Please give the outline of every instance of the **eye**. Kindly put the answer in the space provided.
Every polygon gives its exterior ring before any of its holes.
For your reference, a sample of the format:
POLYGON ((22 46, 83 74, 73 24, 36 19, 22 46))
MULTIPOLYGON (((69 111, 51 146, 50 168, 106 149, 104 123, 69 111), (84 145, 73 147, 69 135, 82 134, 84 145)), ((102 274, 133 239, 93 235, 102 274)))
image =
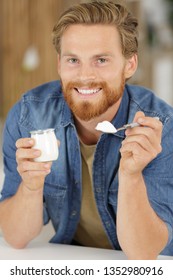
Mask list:
POLYGON ((74 64, 78 63, 78 59, 76 58, 71 58, 67 60, 72 64, 74 64))
POLYGON ((99 62, 97 63, 103 64, 107 62, 107 59, 103 58, 99 58, 97 61, 99 62))

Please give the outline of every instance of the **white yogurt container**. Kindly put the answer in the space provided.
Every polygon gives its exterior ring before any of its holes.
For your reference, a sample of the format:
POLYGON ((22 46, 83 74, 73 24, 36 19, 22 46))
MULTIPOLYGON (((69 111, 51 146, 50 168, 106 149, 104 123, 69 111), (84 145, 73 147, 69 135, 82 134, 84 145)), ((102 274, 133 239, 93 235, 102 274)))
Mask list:
POLYGON ((34 161, 39 162, 44 162, 53 161, 57 160, 59 152, 57 140, 54 131, 55 130, 51 128, 49 129, 33 131, 29 132, 31 133, 31 139, 32 137, 35 141, 35 145, 32 147, 35 149, 37 149, 41 151, 41 156, 38 156, 40 157, 34 159, 34 161))

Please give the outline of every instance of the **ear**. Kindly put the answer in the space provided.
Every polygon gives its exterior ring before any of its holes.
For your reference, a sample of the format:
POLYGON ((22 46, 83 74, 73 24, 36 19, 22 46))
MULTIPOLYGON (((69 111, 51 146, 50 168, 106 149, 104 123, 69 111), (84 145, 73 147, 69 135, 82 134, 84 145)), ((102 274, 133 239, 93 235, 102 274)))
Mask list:
POLYGON ((126 60, 125 69, 125 78, 127 79, 131 77, 132 77, 135 72, 137 68, 138 63, 138 59, 137 54, 134 54, 132 57, 126 60))
POLYGON ((57 71, 60 76, 61 61, 60 63, 60 54, 58 54, 57 57, 57 71))

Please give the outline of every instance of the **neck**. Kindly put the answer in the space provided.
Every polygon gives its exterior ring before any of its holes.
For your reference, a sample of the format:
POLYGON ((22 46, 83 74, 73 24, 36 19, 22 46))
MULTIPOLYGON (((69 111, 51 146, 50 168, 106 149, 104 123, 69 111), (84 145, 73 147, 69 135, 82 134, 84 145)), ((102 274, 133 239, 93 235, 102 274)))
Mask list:
POLYGON ((112 120, 116 114, 120 105, 121 99, 118 102, 111 107, 103 114, 98 117, 95 118, 88 121, 84 121, 75 116, 75 123, 79 138, 81 139, 84 144, 91 145, 96 144, 100 138, 101 132, 97 131, 95 128, 98 123, 104 121, 104 120, 111 121, 113 121, 112 120))

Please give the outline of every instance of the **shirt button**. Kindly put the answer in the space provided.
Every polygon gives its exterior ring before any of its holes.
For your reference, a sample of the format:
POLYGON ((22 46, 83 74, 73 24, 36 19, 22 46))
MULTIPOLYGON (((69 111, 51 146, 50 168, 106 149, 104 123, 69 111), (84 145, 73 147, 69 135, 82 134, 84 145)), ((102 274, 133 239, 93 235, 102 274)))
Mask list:
POLYGON ((101 188, 96 188, 96 192, 99 193, 101 193, 101 188))
POLYGON ((76 210, 73 210, 71 214, 71 216, 76 216, 77 212, 76 210))

